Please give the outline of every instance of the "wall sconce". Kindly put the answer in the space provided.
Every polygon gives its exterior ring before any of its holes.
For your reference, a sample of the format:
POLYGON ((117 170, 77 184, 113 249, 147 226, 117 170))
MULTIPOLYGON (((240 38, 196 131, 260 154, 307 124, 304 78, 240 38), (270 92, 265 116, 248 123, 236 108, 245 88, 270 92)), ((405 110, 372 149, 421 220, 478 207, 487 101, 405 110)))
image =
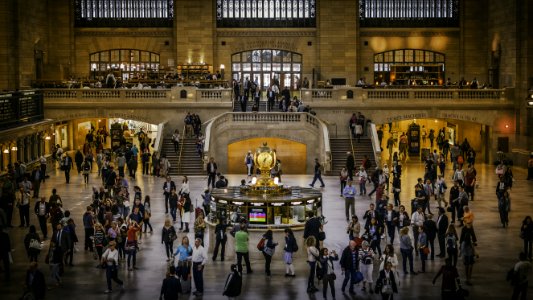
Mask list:
POLYGON ((11 149, 11 151, 18 151, 18 150, 17 146, 13 146, 11 149))
POLYGON ((48 134, 45 136, 45 140, 51 140, 51 138, 48 134))
POLYGON ((5 154, 9 154, 9 149, 7 148, 3 150, 4 155, 5 154))

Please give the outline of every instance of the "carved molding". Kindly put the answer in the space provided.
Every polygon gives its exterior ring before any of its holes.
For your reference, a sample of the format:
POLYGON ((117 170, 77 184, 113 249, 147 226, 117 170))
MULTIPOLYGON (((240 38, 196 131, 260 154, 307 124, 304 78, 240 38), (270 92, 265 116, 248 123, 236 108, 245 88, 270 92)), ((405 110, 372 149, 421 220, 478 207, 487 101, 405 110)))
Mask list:
POLYGON ((217 34, 218 37, 316 37, 316 31, 303 30, 301 31, 256 31, 258 30, 250 31, 218 31, 217 34))
POLYGON ((79 30, 75 32, 76 36, 87 37, 172 37, 172 31, 161 30, 155 31, 84 31, 79 30))
POLYGON ((406 31, 384 30, 378 30, 366 31, 360 30, 360 37, 373 37, 377 36, 382 37, 433 37, 440 36, 455 37, 459 37, 459 30, 441 31, 406 31))

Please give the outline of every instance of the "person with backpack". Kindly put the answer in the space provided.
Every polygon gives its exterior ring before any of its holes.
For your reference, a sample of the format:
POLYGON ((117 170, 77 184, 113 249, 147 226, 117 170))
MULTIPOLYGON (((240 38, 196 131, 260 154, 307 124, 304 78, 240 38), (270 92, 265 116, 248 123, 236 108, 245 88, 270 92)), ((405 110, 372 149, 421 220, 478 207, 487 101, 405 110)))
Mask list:
POLYGON ((91 164, 89 160, 87 159, 85 159, 81 165, 81 171, 83 175, 85 184, 89 184, 89 175, 91 171, 91 164))
POLYGON ((231 266, 231 272, 227 277, 224 287, 223 296, 227 296, 229 298, 236 297, 240 295, 241 294, 242 284, 242 273, 238 271, 237 265, 233 264, 231 266))
POLYGON ((259 249, 262 253, 265 259, 265 272, 266 276, 270 278, 271 276, 271 272, 270 267, 273 255, 275 251, 275 247, 279 244, 274 242, 273 241, 273 234, 272 230, 267 230, 267 231, 262 237, 258 245, 258 251, 259 249))
POLYGON ((296 240, 292 231, 289 227, 284 230, 285 234, 284 261, 286 265, 286 270, 285 277, 295 277, 295 273, 293 261, 293 253, 298 251, 298 246, 296 240))
POLYGON ((452 300, 459 299, 457 292, 458 289, 461 288, 460 279, 457 268, 452 265, 452 260, 449 256, 445 261, 445 265, 442 266, 435 276, 433 280, 433 285, 435 285, 437 279, 442 275, 441 294, 442 300, 452 300))

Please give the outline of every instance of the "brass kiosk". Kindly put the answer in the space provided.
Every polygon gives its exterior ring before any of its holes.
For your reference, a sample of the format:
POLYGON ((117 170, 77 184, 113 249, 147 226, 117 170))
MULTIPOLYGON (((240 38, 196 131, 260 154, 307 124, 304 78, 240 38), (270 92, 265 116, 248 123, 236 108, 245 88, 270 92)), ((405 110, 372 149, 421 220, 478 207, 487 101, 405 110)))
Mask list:
MULTIPOLYGON (((209 233, 209 252, 214 250, 214 227, 219 220, 224 220, 231 225, 235 224, 242 218, 246 219, 249 224, 249 230, 250 239, 249 250, 252 257, 258 255, 262 256, 255 246, 265 231, 269 229, 274 230, 274 240, 279 243, 278 252, 282 252, 284 240, 284 228, 290 228, 294 231, 302 231, 309 211, 318 216, 322 216, 322 193, 317 189, 286 186, 281 183, 277 177, 272 178, 270 173, 276 164, 276 153, 265 142, 254 154, 255 167, 261 171, 261 176, 253 178, 250 185, 238 187, 230 187, 223 189, 214 189, 211 194, 212 198, 212 211, 207 219, 210 228, 209 233)), ((228 230, 228 241, 226 245, 226 256, 234 254, 234 241, 228 230)), ((295 232, 299 245, 303 249, 301 235, 295 232)))

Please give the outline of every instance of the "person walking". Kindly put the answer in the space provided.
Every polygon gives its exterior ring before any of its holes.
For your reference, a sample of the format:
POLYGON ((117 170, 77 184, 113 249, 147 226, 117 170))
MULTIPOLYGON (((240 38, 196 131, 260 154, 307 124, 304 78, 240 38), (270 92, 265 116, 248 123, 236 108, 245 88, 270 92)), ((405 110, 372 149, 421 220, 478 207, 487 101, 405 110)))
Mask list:
POLYGON ((418 238, 417 251, 419 252, 421 263, 421 271, 418 271, 418 273, 425 273, 426 267, 425 269, 426 263, 426 261, 428 257, 428 253, 427 249, 429 249, 428 245, 428 241, 427 234, 426 234, 424 226, 419 226, 418 229, 419 235, 418 233, 418 238))
POLYGON ((409 266, 410 274, 414 275, 418 274, 414 271, 413 264, 413 251, 414 247, 413 246, 412 241, 409 235, 409 227, 405 226, 400 231, 400 251, 402 255, 402 263, 404 274, 406 275, 408 274, 407 269, 407 261, 409 261, 409 266))
POLYGON ((169 260, 170 262, 173 251, 173 244, 174 242, 177 238, 177 234, 175 229, 172 225, 171 220, 167 218, 165 221, 162 231, 161 243, 165 245, 165 249, 168 262, 169 260))
POLYGON ((111 280, 115 281, 119 286, 122 291, 124 289, 123 285, 123 281, 118 278, 118 273, 119 255, 116 249, 116 241, 110 241, 108 245, 108 249, 104 253, 102 256, 101 263, 105 266, 106 270, 107 290, 103 293, 112 293, 112 284, 111 280))
POLYGON ((267 232, 261 237, 266 240, 265 241, 264 247, 261 251, 265 259, 265 273, 268 278, 272 277, 271 276, 271 271, 270 267, 273 255, 275 251, 275 247, 279 244, 274 242, 273 241, 273 234, 272 230, 267 230, 267 232))
POLYGON ((160 293, 159 300, 178 300, 178 296, 182 291, 181 286, 179 280, 176 276, 176 271, 174 266, 171 266, 168 272, 166 277, 163 281, 160 293))
POLYGON ((393 300, 393 295, 398 292, 398 284, 397 280, 395 273, 392 269, 392 262, 385 262, 384 267, 379 273, 376 283, 375 294, 380 293, 382 297, 382 300, 393 300))
POLYGON ((348 174, 348 180, 349 180, 353 181, 355 166, 355 160, 353 155, 351 152, 347 152, 346 166, 345 167, 348 174))
POLYGON ((47 239, 48 235, 47 223, 48 217, 49 219, 50 206, 46 201, 46 197, 42 197, 41 196, 40 201, 36 202, 34 209, 35 214, 37 215, 41 231, 44 239, 47 239))
POLYGON ((463 257, 463 262, 465 266, 466 280, 466 285, 472 285, 471 281, 473 269, 473 266, 475 262, 475 251, 476 253, 475 247, 477 244, 477 239, 475 233, 471 224, 470 223, 466 223, 461 232, 459 241, 460 245, 460 252, 463 257))
POLYGON ((175 154, 179 152, 179 148, 180 136, 179 131, 177 128, 172 135, 172 140, 174 147, 175 154))
POLYGON ((208 189, 211 185, 211 189, 215 188, 215 184, 217 171, 218 170, 217 165, 213 157, 211 157, 208 162, 206 170, 207 170, 207 173, 208 179, 207 185, 208 189))
POLYGON ((533 222, 531 216, 526 216, 522 223, 520 231, 520 236, 523 240, 524 248, 524 252, 530 261, 531 259, 532 261, 532 255, 533 233, 533 222))
POLYGON ((314 236, 309 236, 305 241, 307 248, 307 261, 310 269, 308 278, 307 289, 307 293, 313 293, 319 291, 315 286, 314 282, 316 269, 316 265, 320 254, 319 250, 315 246, 316 241, 314 236))
POLYGON ((457 268, 452 265, 452 258, 446 258, 445 263, 439 270, 435 276, 433 280, 433 285, 435 285, 437 279, 442 275, 441 294, 441 300, 453 300, 460 299, 457 293, 458 288, 461 288, 460 279, 457 268))
POLYGON ((355 215, 352 215, 352 219, 348 225, 347 229, 348 237, 349 235, 349 240, 354 240, 359 238, 360 237, 361 227, 357 215, 353 214, 355 215))
MULTIPOLYGON (((352 181, 352 179, 349 179, 349 174, 346 168, 347 167, 343 167, 340 172, 339 175, 340 184, 341 190, 340 188, 341 194, 340 192, 341 197, 343 196, 343 192, 345 187, 346 187, 348 180, 352 181)), ((353 172, 352 173, 353 175, 353 172)))
POLYGON ((204 287, 203 272, 206 264, 208 260, 207 250, 202 246, 202 239, 196 238, 192 253, 192 263, 193 277, 196 289, 196 290, 193 294, 196 296, 202 296, 204 291, 204 287))
POLYGON ((38 234, 34 225, 29 226, 29 233, 25 236, 24 241, 24 245, 30 262, 36 262, 38 261, 38 257, 41 251, 42 247, 41 240, 38 234))
POLYGON ((137 270, 136 263, 136 256, 138 248, 137 234, 141 229, 140 225, 136 221, 132 220, 129 227, 128 227, 126 244, 125 245, 125 249, 127 253, 127 266, 129 271, 137 270))
POLYGON ((226 231, 229 226, 226 222, 226 219, 221 219, 223 220, 219 220, 219 221, 215 227, 215 245, 213 253, 212 260, 215 261, 217 257, 219 248, 220 248, 220 253, 221 261, 224 261, 225 255, 225 245, 227 241, 227 236, 226 231))
POLYGON ((437 228, 437 237, 439 244, 439 254, 437 254, 437 257, 443 258, 447 255, 445 253, 446 243, 445 244, 446 231, 448 230, 449 222, 448 217, 445 212, 445 209, 441 207, 438 207, 438 216, 436 224, 437 228))
POLYGON ((349 291, 350 294, 355 295, 354 285, 357 284, 356 279, 356 274, 359 270, 360 264, 359 252, 356 246, 356 242, 354 240, 350 240, 349 244, 343 251, 341 255, 340 263, 342 272, 345 275, 342 285, 341 289, 344 294, 348 281, 350 282, 349 291))
POLYGON ((356 190, 352 183, 353 183, 352 180, 348 180, 348 185, 344 188, 343 192, 343 196, 345 201, 345 209, 346 221, 349 221, 350 216, 349 211, 353 217, 355 214, 355 200, 356 190))
POLYGON ((44 274, 38 269, 38 262, 32 262, 26 272, 25 281, 25 287, 32 295, 36 300, 40 300, 45 299, 46 291, 47 290, 46 285, 44 274))
POLYGON ((245 265, 246 263, 247 274, 253 273, 250 263, 248 250, 249 236, 247 230, 246 224, 241 224, 240 230, 235 233, 235 249, 237 257, 237 261, 238 269, 239 273, 242 273, 242 260, 244 257, 245 265))
POLYGON ((373 287, 372 289, 373 279, 372 275, 373 271, 374 252, 367 241, 363 241, 361 249, 359 249, 359 253, 358 255, 361 262, 360 267, 361 272, 363 275, 363 282, 361 291, 366 292, 366 283, 370 284, 369 285, 369 290, 370 294, 374 293, 373 287))
POLYGON ((438 231, 436 222, 433 220, 433 216, 432 214, 428 214, 427 218, 423 225, 425 232, 427 236, 428 247, 430 247, 430 260, 434 260, 435 246, 434 248, 435 240, 438 231))
POLYGON ((529 274, 531 273, 532 267, 531 263, 528 260, 526 253, 522 252, 519 255, 519 262, 516 263, 512 269, 513 271, 513 278, 512 282, 513 288, 512 300, 519 300, 517 299, 525 300, 527 299, 528 283, 529 274))
POLYGON ((89 183, 89 176, 92 169, 92 164, 89 160, 89 158, 86 158, 81 165, 81 171, 84 178, 84 182, 87 186, 89 183))
POLYGON ((321 184, 321 188, 325 187, 325 185, 323 181, 321 175, 323 166, 322 168, 322 166, 319 162, 318 158, 315 158, 314 175, 314 177, 312 182, 310 185, 312 188, 317 180, 319 180, 321 184))
POLYGON ((169 205, 169 201, 171 194, 172 189, 176 190, 176 186, 174 182, 175 181, 172 181, 170 176, 167 176, 166 179, 165 183, 163 185, 163 193, 165 197, 165 213, 168 213, 169 205))
POLYGON ((336 279, 336 275, 334 271, 334 266, 333 261, 339 260, 337 253, 333 250, 329 252, 328 248, 323 248, 320 255, 319 262, 321 265, 323 285, 323 298, 327 300, 327 293, 328 285, 330 286, 331 294, 333 299, 335 299, 335 287, 334 283, 336 279))
POLYGON ((298 246, 296 240, 292 231, 289 227, 284 230, 285 234, 284 260, 286 267, 285 277, 295 277, 295 271, 293 261, 293 253, 298 251, 298 246))
POLYGON ((90 252, 94 252, 92 238, 94 235, 94 226, 96 222, 96 220, 93 211, 93 207, 89 205, 89 206, 86 207, 86 211, 83 215, 82 219, 85 233, 84 245, 84 249, 85 251, 89 250, 90 252))
POLYGON ((69 184, 70 180, 70 171, 72 170, 73 166, 72 158, 67 154, 66 153, 61 163, 61 170, 63 170, 65 175, 66 183, 69 184))

